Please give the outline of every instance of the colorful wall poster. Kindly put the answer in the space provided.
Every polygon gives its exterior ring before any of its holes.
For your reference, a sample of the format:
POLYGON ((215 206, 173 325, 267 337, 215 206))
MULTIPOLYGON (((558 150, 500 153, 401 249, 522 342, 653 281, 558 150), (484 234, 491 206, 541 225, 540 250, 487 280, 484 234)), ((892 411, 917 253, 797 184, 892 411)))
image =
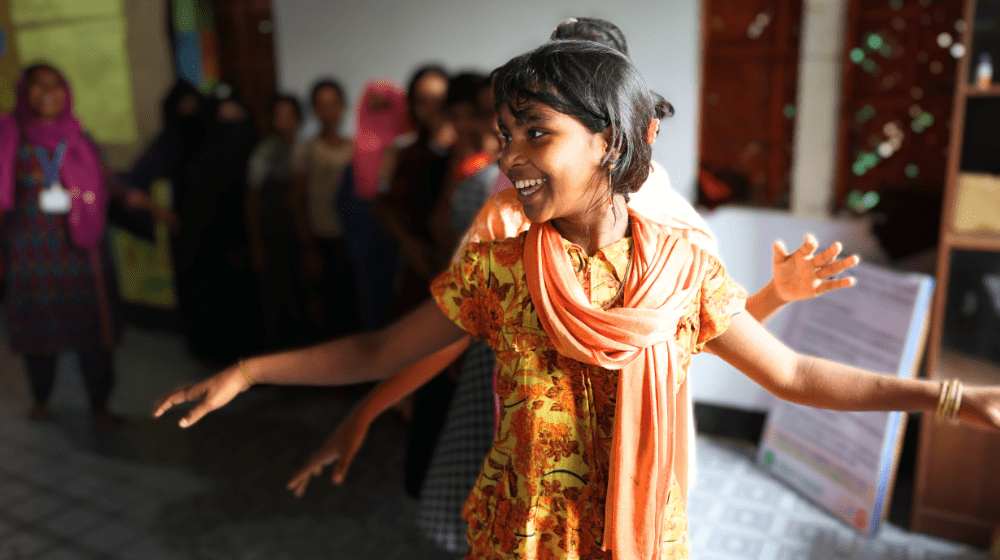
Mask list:
MULTIPOLYGON (((780 401, 769 412, 758 455, 759 462, 776 476, 862 533, 872 537, 877 533, 891 495, 905 418, 900 412, 845 412, 819 409, 780 401)), ((934 282, 928 275, 897 273, 862 264, 849 271, 858 281, 853 288, 835 291, 793 306, 780 338, 793 350, 868 370, 907 378, 915 376, 922 353, 934 282)))
POLYGON ((122 0, 10 0, 10 17, 15 25, 35 24, 105 16, 122 16, 122 0))
MULTIPOLYGON (((118 271, 119 290, 122 298, 126 302, 169 309, 175 308, 177 302, 173 279, 169 243, 169 235, 165 224, 156 224, 154 243, 139 239, 122 230, 111 228, 111 248, 118 271)), ((169 184, 165 179, 152 184, 151 195, 156 202, 164 207, 169 205, 169 184)))
POLYGON ((26 65, 40 60, 51 63, 64 73, 73 90, 75 111, 87 130, 98 142, 125 144, 137 140, 129 61, 126 49, 126 26, 122 17, 113 17, 74 23, 48 25, 18 29, 17 40, 21 61, 26 65))

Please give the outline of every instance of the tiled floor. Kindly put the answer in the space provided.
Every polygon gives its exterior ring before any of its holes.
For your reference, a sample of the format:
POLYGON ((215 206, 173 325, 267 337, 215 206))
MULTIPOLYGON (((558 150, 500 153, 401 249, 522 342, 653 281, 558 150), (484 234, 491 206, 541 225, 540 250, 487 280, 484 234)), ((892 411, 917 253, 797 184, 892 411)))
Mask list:
MULTIPOLYGON (((52 422, 30 423, 22 419, 28 400, 20 361, 0 347, 0 559, 77 560, 239 559, 248 560, 453 558, 422 539, 411 524, 416 505, 402 489, 402 452, 405 426, 390 415, 376 423, 344 486, 336 489, 326 481, 315 481, 304 500, 296 500, 283 490, 284 482, 350 407, 350 395, 307 389, 257 388, 189 430, 180 430, 169 420, 153 421, 145 417, 151 398, 173 384, 204 374, 185 353, 178 337, 128 329, 118 356, 120 381, 112 399, 112 409, 130 418, 124 427, 109 431, 89 423, 73 358, 62 360, 52 422)), ((698 478, 690 499, 691 533, 695 559, 985 559, 984 553, 886 527, 878 541, 867 541, 798 497, 752 464, 748 446, 701 438, 698 442, 698 478)))

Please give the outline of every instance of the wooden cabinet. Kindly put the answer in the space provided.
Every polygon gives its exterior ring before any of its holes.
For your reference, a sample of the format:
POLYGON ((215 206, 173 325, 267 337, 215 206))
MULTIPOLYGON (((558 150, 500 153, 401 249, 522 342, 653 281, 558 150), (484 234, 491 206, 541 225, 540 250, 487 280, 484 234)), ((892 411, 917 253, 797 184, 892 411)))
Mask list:
MULTIPOLYGON (((926 366, 927 376, 935 379, 958 378, 967 384, 1000 384, 1000 224, 974 231, 957 231, 960 190, 969 186, 960 179, 967 173, 996 175, 1000 185, 1000 86, 980 87, 974 83, 981 54, 991 55, 1000 78, 1000 0, 967 0, 961 26, 957 74, 937 267, 937 282, 926 366)), ((984 547, 1000 521, 1000 434, 936 423, 926 414, 921 429, 911 529, 984 547)))

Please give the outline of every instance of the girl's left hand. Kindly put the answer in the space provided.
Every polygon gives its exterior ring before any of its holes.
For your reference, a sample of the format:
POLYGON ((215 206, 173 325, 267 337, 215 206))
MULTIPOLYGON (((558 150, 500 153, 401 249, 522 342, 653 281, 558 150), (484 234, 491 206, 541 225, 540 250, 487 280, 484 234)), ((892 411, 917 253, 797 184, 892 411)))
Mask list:
POLYGON ((860 263, 860 257, 853 255, 840 260, 836 260, 842 249, 841 242, 836 242, 819 254, 814 254, 818 246, 818 240, 811 234, 807 234, 803 245, 789 256, 785 244, 779 240, 774 243, 773 272, 773 284, 779 298, 786 303, 810 299, 828 291, 854 286, 855 281, 853 277, 834 279, 830 278, 860 263))
POLYGON ((1000 430, 1000 386, 964 386, 959 412, 959 417, 962 422, 972 426, 989 430, 1000 430))
POLYGON ((287 489, 292 491, 297 498, 302 497, 311 479, 320 475, 325 467, 331 464, 336 463, 331 474, 331 479, 334 484, 341 485, 354 457, 360 448, 367 435, 370 424, 363 415, 362 411, 356 407, 341 423, 320 449, 315 452, 301 469, 295 473, 286 485, 287 489))

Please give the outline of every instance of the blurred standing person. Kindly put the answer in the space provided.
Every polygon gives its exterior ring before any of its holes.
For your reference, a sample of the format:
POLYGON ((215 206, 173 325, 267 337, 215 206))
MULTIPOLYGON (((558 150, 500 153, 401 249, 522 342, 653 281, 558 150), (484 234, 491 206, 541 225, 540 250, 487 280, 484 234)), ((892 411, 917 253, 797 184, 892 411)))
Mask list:
POLYGON ((443 185, 447 168, 449 150, 455 141, 455 130, 443 109, 449 86, 449 77, 440 66, 426 66, 417 70, 411 79, 408 90, 409 112, 415 128, 414 134, 400 148, 388 191, 378 199, 377 203, 383 223, 402 248, 405 260, 400 289, 396 305, 396 316, 400 316, 424 300, 429 293, 429 281, 439 269, 429 222, 443 185))
POLYGON ((206 141, 212 115, 209 101, 193 85, 179 78, 162 103, 162 130, 135 163, 130 171, 122 175, 122 179, 130 185, 147 192, 154 181, 165 177, 170 183, 171 217, 165 221, 169 227, 172 264, 182 328, 191 353, 207 363, 213 354, 210 326, 202 319, 204 298, 199 283, 201 273, 194 261, 190 248, 198 242, 200 207, 205 204, 204 194, 200 189, 202 183, 196 180, 196 162, 206 141))
POLYGON ((12 348, 25 356, 34 403, 28 414, 32 420, 48 417, 47 401, 54 384, 58 352, 71 349, 77 353, 95 419, 116 424, 118 420, 105 410, 114 380, 112 350, 116 340, 111 307, 111 290, 103 245, 109 192, 99 153, 72 112, 72 96, 65 78, 52 66, 37 64, 25 69, 18 84, 16 105, 12 114, 0 120, 0 206, 4 215, 0 237, 7 284, 7 316, 12 348))
POLYGON ((345 241, 351 257, 358 298, 362 330, 376 330, 389 324, 392 317, 393 298, 385 296, 392 292, 395 274, 399 263, 399 246, 392 237, 379 226, 375 219, 373 204, 376 195, 387 188, 389 170, 395 166, 394 142, 408 129, 406 94, 395 84, 383 79, 371 81, 366 85, 358 104, 353 161, 338 194, 337 207, 345 227, 345 241))
POLYGON ((297 132, 302 122, 301 106, 295 96, 281 95, 275 98, 271 106, 273 133, 257 144, 249 160, 247 176, 246 213, 245 218, 250 249, 250 262, 258 277, 265 333, 271 345, 285 346, 299 342, 303 306, 299 300, 295 270, 295 264, 301 251, 295 235, 295 220, 301 218, 302 214, 294 212, 291 155, 297 132), (288 321, 283 323, 282 311, 288 321))
POLYGON ((312 109, 321 126, 320 133, 315 137, 298 143, 291 154, 296 208, 305 218, 298 220, 297 235, 304 248, 302 268, 306 290, 306 307, 309 318, 321 336, 356 330, 357 316, 352 305, 343 305, 344 294, 355 294, 349 258, 344 242, 344 226, 335 208, 338 192, 344 179, 344 173, 351 161, 354 149, 353 140, 341 135, 340 128, 347 105, 342 86, 336 80, 324 79, 313 85, 311 96, 312 109))
POLYGON ((184 191, 179 193, 181 228, 174 247, 174 260, 179 273, 177 280, 185 326, 192 348, 197 356, 210 362, 226 362, 253 351, 259 341, 254 339, 252 326, 258 322, 260 314, 256 287, 246 268, 247 241, 243 215, 247 163, 255 140, 251 119, 246 107, 230 86, 221 84, 209 108, 210 119, 206 139, 185 170, 184 191))
MULTIPOLYGON (((405 263, 396 308, 397 318, 426 299, 431 279, 443 266, 439 261, 439 252, 433 232, 432 214, 439 201, 448 170, 449 154, 457 139, 457 131, 445 108, 450 89, 450 79, 441 67, 427 66, 417 70, 411 79, 408 94, 411 118, 416 129, 413 140, 399 150, 395 169, 388 192, 380 198, 386 225, 403 248, 405 263)), ((408 433, 405 471, 405 485, 408 493, 418 497, 455 385, 446 372, 442 372, 415 394, 408 433)))
MULTIPOLYGON (((446 109, 455 129, 457 139, 449 154, 447 178, 430 219, 430 226, 435 239, 436 261, 443 268, 449 261, 459 241, 482 205, 488 198, 499 173, 499 167, 495 165, 499 152, 498 140, 490 142, 483 125, 482 90, 492 87, 488 75, 476 73, 463 73, 451 80, 448 91, 446 109), (475 208, 463 208, 461 212, 467 219, 466 227, 452 228, 455 196, 463 197, 476 188, 474 184, 464 184, 476 177, 476 185, 488 182, 488 189, 475 208), (485 170, 483 176, 478 175, 485 170)), ((496 115, 494 110, 489 110, 486 116, 492 118, 495 127, 496 115)), ((459 200, 467 206, 474 205, 473 201, 459 200)))
POLYGON ((171 197, 170 211, 157 207, 152 209, 156 218, 168 225, 172 235, 176 237, 180 231, 180 220, 176 212, 183 206, 183 195, 188 191, 185 187, 185 170, 203 144, 207 133, 207 104, 201 93, 193 85, 179 78, 162 102, 162 130, 147 147, 135 162, 131 170, 121 175, 121 179, 129 186, 147 194, 155 180, 164 179, 169 180, 171 197))

